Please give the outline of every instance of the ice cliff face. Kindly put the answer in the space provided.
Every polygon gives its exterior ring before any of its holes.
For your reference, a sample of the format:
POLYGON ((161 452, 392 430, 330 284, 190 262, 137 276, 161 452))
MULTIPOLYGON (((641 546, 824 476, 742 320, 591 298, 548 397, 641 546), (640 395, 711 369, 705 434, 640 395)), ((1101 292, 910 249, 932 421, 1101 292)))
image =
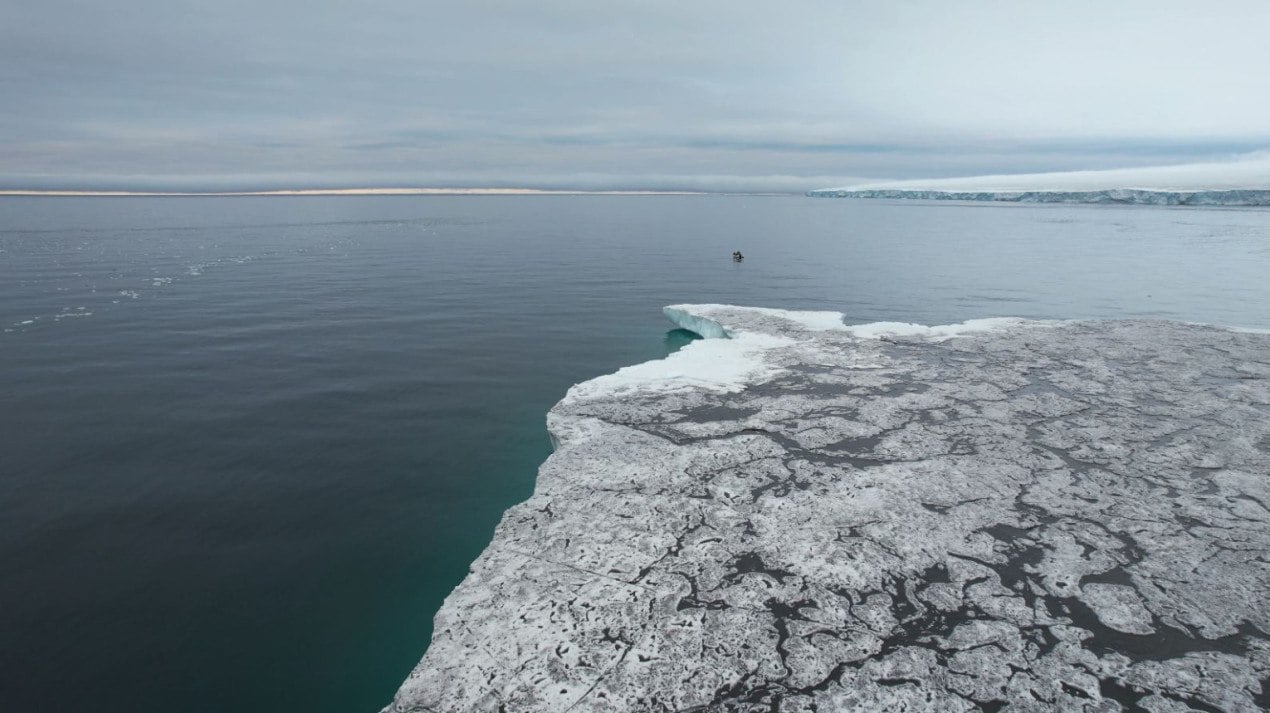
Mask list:
POLYGON ((1034 191, 957 191, 890 189, 827 189, 808 191, 807 196, 815 197, 946 200, 1037 203, 1074 203, 1209 206, 1270 206, 1270 190, 1249 189, 1180 191, 1133 189, 1115 189, 1083 191, 1038 190, 1034 191))
POLYGON ((1270 205, 1270 152, 1248 154, 1231 161, 1103 170, 973 176, 933 179, 916 179, 878 182, 808 192, 810 196, 829 197, 1067 203, 1111 203, 1169 205, 1214 205, 1259 206, 1270 205))
POLYGON ((835 314, 682 305, 667 310, 674 322, 725 338, 696 341, 677 354, 575 387, 547 416, 558 449, 541 468, 534 496, 507 512, 491 543, 438 613, 432 645, 387 711, 839 711, 1258 710, 1270 702, 1270 336, 1165 322, 1050 323, 985 321, 932 329, 902 324, 844 328, 835 314))

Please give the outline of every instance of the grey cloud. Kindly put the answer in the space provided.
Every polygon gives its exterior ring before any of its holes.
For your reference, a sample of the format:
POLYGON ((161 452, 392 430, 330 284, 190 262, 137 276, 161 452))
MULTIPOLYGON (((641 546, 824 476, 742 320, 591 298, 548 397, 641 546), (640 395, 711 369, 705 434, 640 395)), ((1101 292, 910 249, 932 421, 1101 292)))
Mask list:
POLYGON ((158 181, 186 188, 237 181, 272 185, 494 181, 541 185, 580 176, 628 187, 708 182, 799 190, 861 176, 887 178, 1125 166, 1210 159, 1270 146, 1269 49, 1260 36, 1270 24, 1270 5, 1254 0, 1196 6, 1182 2, 1062 3, 698 2, 437 2, 302 3, 295 0, 109 3, 54 0, 42 3, 7 3, 0 16, 0 184, 158 181))

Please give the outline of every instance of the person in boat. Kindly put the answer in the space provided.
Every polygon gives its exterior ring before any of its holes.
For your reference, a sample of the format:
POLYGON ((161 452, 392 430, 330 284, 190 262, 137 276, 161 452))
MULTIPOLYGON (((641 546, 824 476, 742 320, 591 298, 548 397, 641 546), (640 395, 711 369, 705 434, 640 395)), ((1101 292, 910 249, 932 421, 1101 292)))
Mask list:
POLYGON ((744 258, 743 254, 739 250, 733 252, 733 259, 738 262, 743 260, 744 258))

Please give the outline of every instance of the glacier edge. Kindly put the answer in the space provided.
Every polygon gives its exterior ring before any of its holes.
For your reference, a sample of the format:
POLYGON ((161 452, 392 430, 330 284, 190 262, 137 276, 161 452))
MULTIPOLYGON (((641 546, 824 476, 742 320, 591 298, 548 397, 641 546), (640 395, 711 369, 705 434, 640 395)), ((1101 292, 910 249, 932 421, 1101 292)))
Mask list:
POLYGON ((941 327, 895 324, 846 326, 840 314, 676 304, 666 311, 672 322, 719 332, 663 359, 575 386, 547 417, 557 449, 543 465, 532 498, 508 510, 489 544, 437 615, 433 643, 387 711, 579 711, 875 709, 960 710, 1023 704, 1028 710, 1165 709, 1180 702, 1224 710, 1254 710, 1270 668, 1270 572, 1255 563, 1270 547, 1270 392, 1269 335, 1166 322, 1053 322, 986 320, 941 327))
POLYGON ((1270 189, 1204 190, 1111 189, 1086 191, 1056 190, 983 191, 965 190, 888 189, 821 189, 809 191, 805 195, 812 197, 873 199, 906 199, 952 201, 978 201, 1024 203, 1064 203, 1187 206, 1270 206, 1270 189))

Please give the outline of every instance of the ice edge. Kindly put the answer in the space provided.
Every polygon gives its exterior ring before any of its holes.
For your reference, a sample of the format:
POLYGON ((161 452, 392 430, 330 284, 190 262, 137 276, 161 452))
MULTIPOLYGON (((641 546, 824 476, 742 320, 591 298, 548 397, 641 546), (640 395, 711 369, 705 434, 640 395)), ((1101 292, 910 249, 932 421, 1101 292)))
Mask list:
MULTIPOLYGON (((473 687, 454 689, 461 699, 474 695, 462 709, 478 709, 495 699, 487 698, 498 690, 509 691, 518 684, 515 680, 521 672, 497 668, 495 656, 479 642, 483 640, 500 651, 506 647, 478 632, 489 634, 488 627, 477 619, 468 622, 462 615, 470 606, 503 599, 495 591, 483 589, 495 581, 506 565, 514 563, 533 577, 516 579, 517 587, 532 585, 536 587, 561 577, 565 579, 590 571, 596 578, 597 586, 617 587, 623 592, 638 592, 641 585, 635 583, 643 574, 628 583, 621 577, 603 574, 602 570, 580 569, 576 566, 555 561, 567 552, 527 553, 510 547, 518 542, 520 538, 509 538, 510 532, 522 530, 520 520, 532 519, 535 524, 532 530, 536 533, 539 520, 550 525, 559 516, 550 510, 553 495, 558 509, 573 497, 577 477, 586 477, 587 471, 574 471, 584 464, 597 464, 591 446, 604 443, 611 458, 615 452, 620 456, 593 475, 602 475, 605 482, 620 482, 625 471, 613 473, 612 466, 624 468, 623 462, 643 469, 647 464, 643 449, 664 445, 662 441, 645 434, 641 429, 627 430, 632 427, 606 416, 603 407, 597 412, 590 408, 578 409, 579 404, 570 402, 576 397, 574 389, 615 377, 632 366, 617 373, 578 384, 549 414, 549 427, 555 440, 569 434, 570 453, 554 455, 543 467, 533 497, 528 501, 509 510, 500 526, 503 542, 497 535, 474 565, 465 592, 460 588, 455 590, 437 617, 437 638, 445 630, 447 636, 461 638, 446 644, 451 646, 460 641, 475 642, 476 648, 467 649, 468 655, 477 659, 461 665, 442 654, 440 647, 432 659, 426 658, 404 684, 388 710, 432 710, 429 705, 441 702, 441 690, 435 686, 442 679, 435 677, 466 676, 459 669, 468 670, 475 664, 482 677, 489 673, 489 685, 476 685, 476 673, 471 673, 473 687), (532 509, 530 503, 542 504, 540 500, 547 503, 543 510, 532 509), (618 434, 622 434, 616 442, 605 441, 618 434), (571 477, 568 483, 560 479, 567 474, 571 477), (626 448, 634 448, 627 454, 626 448), (428 668, 429 660, 434 668, 428 668), (493 685, 496 678, 500 684, 493 685), (515 557, 528 558, 522 561, 515 557), (568 492, 568 498, 561 499, 568 492)), ((973 332, 1008 330, 1012 328, 1071 324, 1083 329, 1094 329, 1093 320, 1084 327, 1074 322, 1047 322, 1010 318, 972 320, 954 325, 927 326, 904 323, 877 323, 850 326, 843 323, 841 314, 833 312, 795 312, 757 308, 746 308, 723 305, 673 305, 665 312, 673 324, 686 328, 690 323, 715 336, 694 343, 662 360, 656 360, 635 367, 671 362, 680 354, 699 352, 712 353, 712 349, 720 348, 745 352, 758 348, 763 349, 764 356, 778 358, 781 345, 771 344, 758 346, 748 341, 756 337, 775 337, 761 331, 768 321, 776 321, 788 344, 806 346, 802 341, 815 342, 814 336, 808 333, 804 341, 797 332, 837 330, 858 341, 862 351, 876 350, 878 341, 932 341, 941 342, 973 332)), ((1096 583, 1090 585, 1084 595, 1100 619, 1106 614, 1124 614, 1118 618, 1112 617, 1111 627, 1138 634, 1145 626, 1129 615, 1138 610, 1127 606, 1121 607, 1117 597, 1126 588, 1096 583)), ((576 687, 576 681, 562 679, 560 684, 536 692, 546 697, 536 702, 549 709, 576 705, 599 687, 616 668, 607 668, 596 681, 587 681, 590 687, 583 690, 576 687)), ((656 386, 652 392, 635 394, 635 398, 625 404, 608 404, 616 408, 659 409, 665 405, 661 398, 645 399, 644 395, 661 396, 656 386)), ((527 613, 541 602, 541 598, 533 597, 520 604, 515 600, 506 600, 506 606, 522 606, 527 613)), ((1126 329, 1150 327, 1149 322, 1125 322, 1126 329)), ((964 625, 965 631, 959 628, 956 635, 967 634, 978 625, 971 621, 964 625)), ((1258 332, 1263 330, 1213 327, 1231 332, 1258 332)), ((623 654, 635 649, 636 641, 622 641, 618 633, 620 643, 628 647, 623 654)), ((884 684, 878 691, 891 696, 896 689, 884 684)), ((679 385, 706 385, 713 389, 721 385, 695 384, 689 380, 679 380, 679 385)), ((643 374, 645 386, 654 379, 656 373, 643 374)), ((619 682, 615 675, 609 685, 616 687, 619 682)), ((791 576, 789 572, 774 570, 778 575, 791 576)), ((965 500, 966 506, 984 498, 965 500)), ((943 482, 936 479, 926 478, 920 482, 943 482)), ((801 355, 814 357, 814 353, 804 350, 801 355)), ((913 509, 915 514, 922 515, 926 510, 913 509)), ((890 394, 888 398, 912 398, 890 394)), ((1086 627, 1094 625, 1087 621, 1080 624, 1086 627)), ((1211 467, 1205 460, 1201 467, 1211 467)), ((640 382, 633 379, 627 386, 640 382)), ((586 550, 579 550, 576 554, 582 555, 586 550)), ((757 398, 777 398, 761 395, 757 398)), ((1072 596, 1061 591, 1060 596, 1072 596)), ((561 669, 557 674, 569 674, 561 669)), ((601 499, 615 497, 608 494, 601 499)), ((673 467, 669 472, 680 472, 673 467)), ((697 399, 703 398, 698 391, 697 399)))

